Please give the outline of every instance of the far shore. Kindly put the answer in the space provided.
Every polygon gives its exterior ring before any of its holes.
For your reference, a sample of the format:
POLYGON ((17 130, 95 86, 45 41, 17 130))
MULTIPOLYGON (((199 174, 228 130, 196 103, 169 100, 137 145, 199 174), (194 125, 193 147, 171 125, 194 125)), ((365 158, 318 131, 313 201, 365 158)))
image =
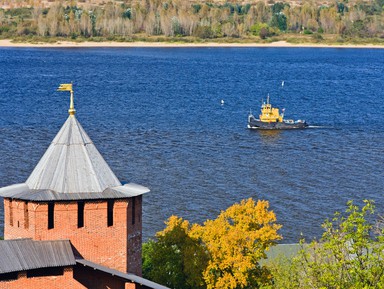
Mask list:
POLYGON ((91 42, 82 42, 60 41, 53 43, 32 43, 14 42, 11 40, 5 39, 7 40, 0 40, 0 47, 26 47, 49 48, 70 48, 75 47, 84 48, 101 47, 99 48, 118 47, 167 47, 171 48, 180 47, 253 47, 296 47, 325 48, 355 48, 384 49, 384 45, 375 45, 371 44, 363 45, 355 45, 351 44, 339 45, 334 45, 306 43, 294 44, 283 41, 278 41, 270 43, 219 43, 215 42, 197 43, 187 43, 179 42, 181 43, 167 42, 91 42))

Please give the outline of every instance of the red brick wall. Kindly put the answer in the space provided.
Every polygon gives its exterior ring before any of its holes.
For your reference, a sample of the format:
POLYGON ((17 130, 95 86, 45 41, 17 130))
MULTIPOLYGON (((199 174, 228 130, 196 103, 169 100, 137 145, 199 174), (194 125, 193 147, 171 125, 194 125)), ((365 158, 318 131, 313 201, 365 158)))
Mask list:
POLYGON ((146 289, 150 287, 148 287, 133 283, 129 280, 124 279, 116 276, 113 276, 107 273, 88 267, 79 264, 74 267, 74 278, 88 288, 97 289, 106 289, 104 288, 113 289, 146 289))
POLYGON ((35 240, 46 240, 69 239, 73 245, 83 258, 108 267, 124 272, 129 272, 141 276, 141 256, 142 224, 141 220, 142 210, 142 196, 123 200, 115 200, 113 214, 113 226, 107 227, 107 201, 89 201, 85 202, 84 211, 84 227, 79 228, 77 226, 78 207, 77 202, 56 202, 54 208, 54 228, 48 229, 48 203, 28 202, 29 227, 25 229, 25 212, 24 201, 15 200, 11 201, 13 225, 10 224, 11 211, 9 199, 4 199, 5 216, 4 233, 4 239, 27 238, 31 238, 35 240), (135 224, 132 224, 132 200, 136 199, 135 210, 135 224))
POLYGON ((71 267, 69 267, 64 269, 64 275, 58 276, 39 277, 27 278, 26 272, 19 272, 18 280, 6 281, 0 281, 0 289, 44 289, 42 288, 57 289, 67 288, 76 289, 82 289, 87 288, 79 282, 73 278, 73 271, 71 267))
POLYGON ((19 236, 16 238, 24 238, 26 237, 31 238, 33 230, 35 218, 31 214, 31 204, 24 201, 16 200, 10 201, 10 199, 4 199, 4 239, 13 239, 6 236, 12 236, 14 232, 19 232, 22 234, 19 236), (25 223, 24 208, 25 204, 28 208, 28 228, 25 228, 25 223))

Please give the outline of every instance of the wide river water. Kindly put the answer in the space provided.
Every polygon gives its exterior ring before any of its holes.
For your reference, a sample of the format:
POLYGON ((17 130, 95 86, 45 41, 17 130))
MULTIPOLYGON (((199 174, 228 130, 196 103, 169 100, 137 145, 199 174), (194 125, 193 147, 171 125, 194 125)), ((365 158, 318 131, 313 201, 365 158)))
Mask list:
MULTIPOLYGON (((318 237, 322 234, 321 223, 336 211, 344 211, 348 200, 361 204, 364 199, 375 200, 378 215, 384 212, 384 49, 285 48, 93 48, 63 49, 0 48, 0 187, 25 181, 66 119, 69 102, 68 93, 56 92, 57 85, 74 81, 76 116, 112 169, 122 182, 130 181, 148 186, 152 191, 144 197, 143 235, 146 240, 164 228, 164 221, 174 213, 194 223, 216 218, 220 211, 243 199, 250 198, 268 200, 282 226, 283 243, 297 242, 301 233, 308 238, 318 237), (312 127, 305 130, 269 132, 247 130, 247 116, 250 110, 257 114, 262 100, 269 94, 273 104, 286 108, 285 117, 308 120, 312 127)), ((3 207, 1 202, 0 213, 1 232, 3 224, 3 207)))

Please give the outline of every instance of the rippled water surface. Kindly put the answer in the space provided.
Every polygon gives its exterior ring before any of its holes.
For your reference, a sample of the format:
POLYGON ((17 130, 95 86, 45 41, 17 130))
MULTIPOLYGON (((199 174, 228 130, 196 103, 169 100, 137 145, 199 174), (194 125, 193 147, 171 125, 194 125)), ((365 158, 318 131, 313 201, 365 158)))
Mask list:
MULTIPOLYGON (((344 210, 346 202, 352 199, 359 203, 364 199, 375 199, 378 213, 384 214, 384 167, 384 112, 384 50, 285 48, 135 48, 113 49, 28 49, 2 48, 0 52, 0 187, 25 181, 67 117, 69 98, 67 94, 54 91, 59 84, 74 81, 77 117, 115 173, 121 181, 131 181, 150 187, 151 193, 144 196, 144 235, 146 240, 163 228, 163 221, 174 214, 199 223, 216 216, 233 203, 249 197, 268 200, 283 228, 284 242, 296 242, 301 232, 308 237, 318 236, 322 233, 320 224, 336 210, 344 210), (286 117, 306 119, 314 127, 306 130, 271 132, 251 131, 246 128, 247 115, 250 110, 258 112, 261 101, 269 92, 273 104, 286 108, 286 117)), ((1 206, 0 221, 4 220, 1 206)))

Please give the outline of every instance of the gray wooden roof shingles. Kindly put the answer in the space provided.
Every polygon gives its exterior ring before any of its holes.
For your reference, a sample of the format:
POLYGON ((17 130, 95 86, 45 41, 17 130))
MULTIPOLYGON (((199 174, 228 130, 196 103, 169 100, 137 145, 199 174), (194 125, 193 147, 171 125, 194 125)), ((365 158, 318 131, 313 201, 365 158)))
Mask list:
POLYGON ((4 240, 0 241, 0 250, 1 254, 0 261, 0 274, 42 268, 67 266, 71 266, 76 264, 75 258, 69 240, 39 241, 34 241, 31 239, 16 239, 12 240, 4 240))
POLYGON ((122 185, 101 155, 74 115, 70 115, 25 183, 8 186, 0 189, 0 196, 10 198, 34 201, 58 201, 112 199, 127 198, 140 195, 149 192, 148 188, 133 183, 122 185))
POLYGON ((44 189, 50 189, 59 193, 90 192, 102 192, 105 188, 110 187, 121 186, 120 182, 105 161, 74 115, 70 115, 33 171, 25 183, 33 190, 44 189))

